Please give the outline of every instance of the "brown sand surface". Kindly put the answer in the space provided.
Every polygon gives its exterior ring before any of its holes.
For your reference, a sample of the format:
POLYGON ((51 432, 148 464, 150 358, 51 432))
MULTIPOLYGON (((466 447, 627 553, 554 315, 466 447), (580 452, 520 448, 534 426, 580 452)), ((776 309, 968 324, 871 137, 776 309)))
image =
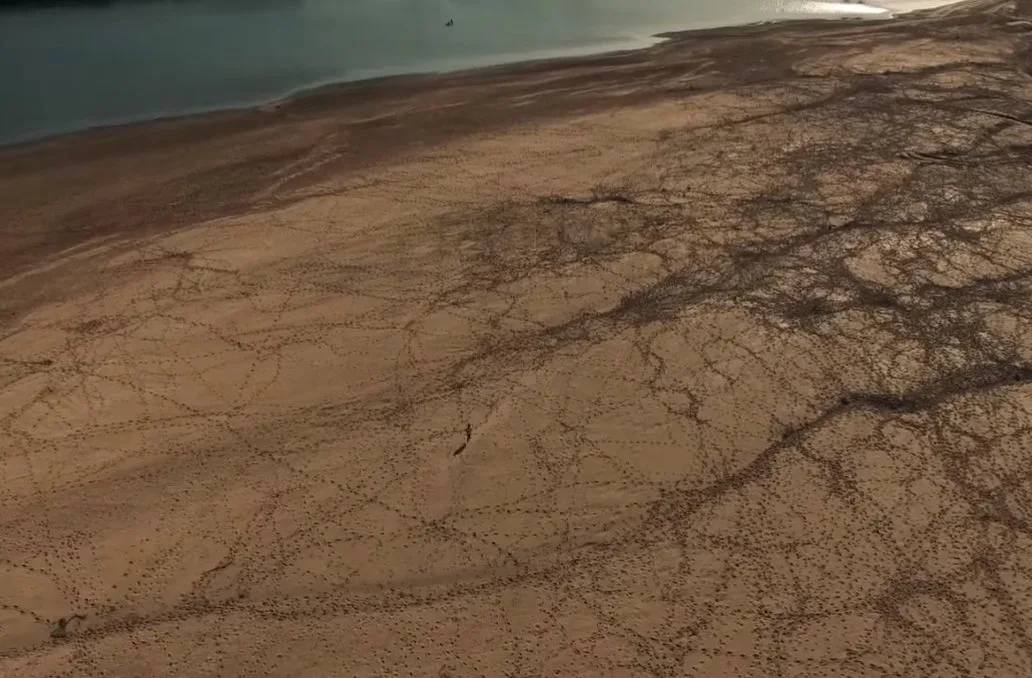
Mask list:
POLYGON ((1028 677, 1032 672, 1032 80, 1027 71, 1032 5, 978 1, 888 22, 764 26, 682 35, 652 50, 327 90, 274 108, 95 132, 0 152, 0 418, 0 676, 371 676, 1028 677))

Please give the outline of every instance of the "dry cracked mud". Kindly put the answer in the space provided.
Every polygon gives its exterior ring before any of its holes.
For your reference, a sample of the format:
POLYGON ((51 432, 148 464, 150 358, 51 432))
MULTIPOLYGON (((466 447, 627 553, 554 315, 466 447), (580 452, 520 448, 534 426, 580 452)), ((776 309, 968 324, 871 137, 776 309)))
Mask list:
POLYGON ((787 24, 687 34, 645 51, 331 90, 268 110, 91 133, 0 153, 0 215, 8 226, 0 351, 0 674, 23 676, 440 676, 1015 677, 1032 675, 1032 84, 1026 3, 974 2, 887 22, 787 24))

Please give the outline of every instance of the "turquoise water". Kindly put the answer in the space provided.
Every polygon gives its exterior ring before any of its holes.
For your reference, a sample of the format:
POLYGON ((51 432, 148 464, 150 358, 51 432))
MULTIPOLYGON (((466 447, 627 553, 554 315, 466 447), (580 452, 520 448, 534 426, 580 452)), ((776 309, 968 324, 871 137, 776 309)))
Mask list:
POLYGON ((870 13, 871 7, 804 0, 171 0, 77 8, 63 7, 0 13, 0 145, 99 126, 262 103, 319 84, 410 72, 449 70, 525 59, 642 46, 657 32, 781 19, 870 13))

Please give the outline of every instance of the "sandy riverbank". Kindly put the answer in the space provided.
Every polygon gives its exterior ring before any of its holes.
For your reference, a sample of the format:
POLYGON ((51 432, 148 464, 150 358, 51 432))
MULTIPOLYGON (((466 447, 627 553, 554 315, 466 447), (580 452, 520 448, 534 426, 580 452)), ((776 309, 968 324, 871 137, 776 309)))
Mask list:
POLYGON ((1031 81, 1026 71, 1030 8, 986 1, 873 24, 819 22, 690 33, 645 51, 331 89, 277 108, 96 132, 0 153, 0 213, 3 253, 0 427, 0 675, 55 676, 1027 676, 1032 669, 1032 554, 1028 424, 1032 399, 1031 81), (53 638, 54 619, 77 618, 53 638))

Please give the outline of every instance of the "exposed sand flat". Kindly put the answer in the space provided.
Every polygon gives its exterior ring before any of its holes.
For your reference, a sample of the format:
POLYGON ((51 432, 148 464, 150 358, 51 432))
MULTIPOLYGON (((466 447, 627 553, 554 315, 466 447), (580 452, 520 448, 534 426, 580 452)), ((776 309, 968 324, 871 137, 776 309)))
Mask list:
POLYGON ((1032 5, 981 1, 888 22, 751 27, 683 36, 642 52, 330 90, 263 112, 239 113, 93 133, 0 153, 0 212, 5 262, 0 349, 0 676, 432 676, 1021 677, 1032 675, 1032 84, 1025 65, 1032 5), (83 614, 54 635, 55 619, 83 614))

